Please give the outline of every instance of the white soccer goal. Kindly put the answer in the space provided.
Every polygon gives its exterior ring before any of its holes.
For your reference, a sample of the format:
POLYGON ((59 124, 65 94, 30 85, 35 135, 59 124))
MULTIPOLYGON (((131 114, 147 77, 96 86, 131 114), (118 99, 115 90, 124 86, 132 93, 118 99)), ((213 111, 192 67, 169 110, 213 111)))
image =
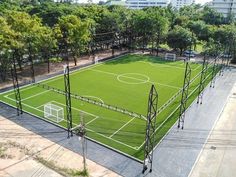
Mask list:
POLYGON ((64 120, 64 109, 61 107, 51 103, 48 103, 44 105, 44 117, 48 119, 50 119, 58 123, 64 120))
POLYGON ((98 56, 95 56, 95 64, 98 64, 99 60, 98 56))
POLYGON ((176 59, 176 54, 170 53, 166 53, 165 56, 165 60, 175 61, 176 59))

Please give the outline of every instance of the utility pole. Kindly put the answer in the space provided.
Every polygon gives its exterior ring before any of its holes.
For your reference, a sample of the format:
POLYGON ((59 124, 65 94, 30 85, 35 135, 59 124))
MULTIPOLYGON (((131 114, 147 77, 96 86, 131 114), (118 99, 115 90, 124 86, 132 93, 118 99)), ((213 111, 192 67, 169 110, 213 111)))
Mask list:
POLYGON ((75 134, 78 136, 79 136, 79 141, 80 139, 82 147, 83 163, 83 169, 85 173, 86 169, 86 152, 87 146, 85 137, 86 133, 85 125, 84 120, 83 114, 81 112, 80 116, 81 120, 80 119, 80 124, 76 127, 74 129, 75 134))

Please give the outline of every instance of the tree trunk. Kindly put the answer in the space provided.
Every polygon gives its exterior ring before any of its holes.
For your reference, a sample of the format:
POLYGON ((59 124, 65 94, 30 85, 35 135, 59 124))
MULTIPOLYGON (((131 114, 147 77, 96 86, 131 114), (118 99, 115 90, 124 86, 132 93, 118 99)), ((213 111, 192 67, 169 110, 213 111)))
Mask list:
POLYGON ((49 55, 46 55, 47 63, 48 73, 50 73, 50 59, 49 55))
POLYGON ((74 60, 74 65, 77 66, 77 57, 75 56, 73 56, 74 60))
POLYGON ((142 53, 144 53, 144 48, 145 42, 145 38, 143 36, 143 42, 142 49, 142 53))
POLYGON ((180 48, 180 56, 182 56, 183 52, 183 50, 184 49, 180 48))

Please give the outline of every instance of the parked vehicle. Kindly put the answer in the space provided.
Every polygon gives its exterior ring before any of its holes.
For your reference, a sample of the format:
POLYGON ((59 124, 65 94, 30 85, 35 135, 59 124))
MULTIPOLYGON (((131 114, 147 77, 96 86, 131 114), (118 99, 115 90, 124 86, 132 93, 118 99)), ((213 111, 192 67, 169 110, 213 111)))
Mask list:
POLYGON ((186 50, 185 52, 184 50, 184 56, 186 57, 190 57, 188 56, 192 57, 195 57, 197 54, 198 53, 192 50, 186 50))

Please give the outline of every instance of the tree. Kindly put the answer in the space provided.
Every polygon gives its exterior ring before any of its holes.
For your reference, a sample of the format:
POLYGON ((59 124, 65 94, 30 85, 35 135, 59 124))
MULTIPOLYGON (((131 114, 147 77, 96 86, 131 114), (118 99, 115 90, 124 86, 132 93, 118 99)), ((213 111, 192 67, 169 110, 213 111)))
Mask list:
POLYGON ((195 43, 196 40, 195 35, 192 34, 189 30, 184 28, 180 26, 175 26, 175 28, 168 33, 167 38, 167 44, 171 47, 175 49, 179 49, 180 51, 180 55, 182 55, 183 51, 184 50, 185 50, 190 46, 195 43))
POLYGON ((62 50, 64 49, 65 54, 69 51, 70 51, 74 60, 75 65, 77 65, 77 58, 82 51, 87 47, 90 40, 90 27, 91 23, 90 21, 86 21, 82 22, 79 18, 74 15, 68 15, 60 18, 58 23, 55 27, 55 30, 58 35, 56 36, 59 38, 58 41, 60 44, 62 50))
POLYGON ((189 29, 194 32, 194 33, 198 39, 199 40, 208 41, 212 34, 211 33, 209 25, 206 25, 204 21, 200 21, 201 20, 197 21, 190 21, 187 26, 188 26, 189 29))
POLYGON ((21 70, 23 59, 23 55, 27 55, 28 57, 28 61, 33 62, 36 58, 41 50, 41 46, 45 45, 45 40, 48 36, 48 35, 45 31, 45 29, 48 33, 48 31, 45 26, 42 25, 41 21, 38 17, 34 16, 31 16, 24 12, 10 11, 6 14, 7 22, 12 25, 11 26, 12 30, 14 30, 17 34, 18 32, 18 38, 17 40, 21 42, 23 45, 17 48, 14 48, 16 56, 17 61, 20 68, 21 70))
POLYGON ((215 25, 220 25, 224 23, 224 18, 222 14, 220 13, 219 13, 213 9, 206 6, 205 6, 202 11, 202 15, 201 19, 204 21, 205 21, 206 24, 215 25))
POLYGON ((50 59, 52 55, 52 54, 57 48, 57 41, 52 29, 48 27, 43 27, 45 28, 42 28, 40 35, 41 35, 40 40, 41 40, 40 43, 40 50, 42 54, 43 59, 46 61, 47 61, 48 67, 48 74, 50 71, 50 59))
POLYGON ((158 48, 159 48, 162 41, 164 41, 164 37, 165 37, 168 31, 169 27, 169 23, 168 18, 165 17, 161 14, 163 13, 161 8, 157 7, 154 8, 151 8, 147 9, 147 15, 150 17, 152 22, 151 22, 153 26, 152 25, 152 29, 149 30, 153 33, 151 34, 152 36, 151 40, 152 44, 152 50, 153 52, 154 43, 156 47, 157 57, 158 55, 158 48))
POLYGON ((20 47, 22 47, 22 43, 16 39, 18 39, 18 34, 10 28, 10 27, 7 23, 6 19, 2 17, 0 17, 0 49, 1 47, 0 56, 0 77, 2 81, 5 81, 6 79, 6 74, 8 70, 11 66, 13 62, 12 57, 13 57, 12 53, 15 52, 12 50, 20 47))

